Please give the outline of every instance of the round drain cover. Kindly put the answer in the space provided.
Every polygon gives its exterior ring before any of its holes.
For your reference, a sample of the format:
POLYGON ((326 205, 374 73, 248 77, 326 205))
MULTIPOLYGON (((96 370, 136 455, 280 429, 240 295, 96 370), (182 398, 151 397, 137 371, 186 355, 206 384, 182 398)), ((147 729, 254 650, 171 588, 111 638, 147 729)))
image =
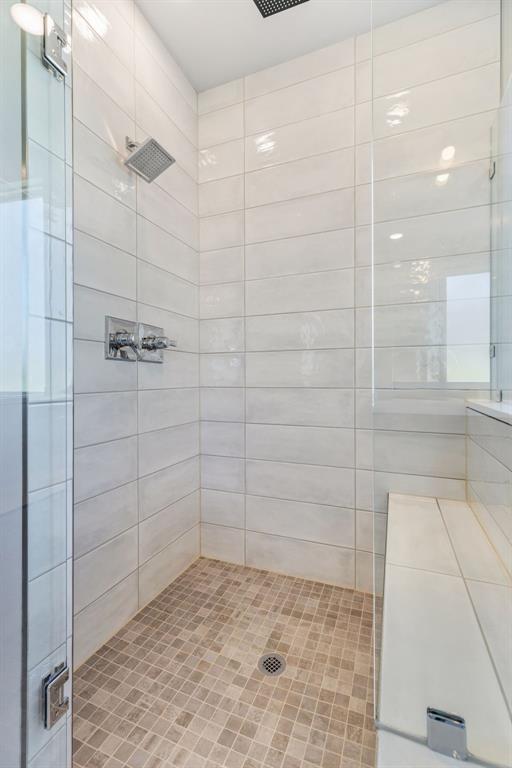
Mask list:
POLYGON ((275 676, 280 675, 286 669, 286 663, 284 658, 280 654, 274 653, 268 653, 261 657, 258 663, 258 668, 264 675, 275 676))

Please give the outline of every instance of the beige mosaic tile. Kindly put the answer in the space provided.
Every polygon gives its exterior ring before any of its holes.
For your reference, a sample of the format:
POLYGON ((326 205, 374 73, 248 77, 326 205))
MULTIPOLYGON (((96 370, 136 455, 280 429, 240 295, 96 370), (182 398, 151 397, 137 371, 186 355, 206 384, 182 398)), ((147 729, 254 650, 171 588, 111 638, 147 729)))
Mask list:
POLYGON ((375 765, 375 736, 373 720, 372 596, 351 590, 200 558, 96 653, 75 673, 74 726, 74 768, 306 768, 365 768, 375 765), (256 668, 261 654, 274 651, 285 657, 287 667, 281 675, 269 678, 256 668))

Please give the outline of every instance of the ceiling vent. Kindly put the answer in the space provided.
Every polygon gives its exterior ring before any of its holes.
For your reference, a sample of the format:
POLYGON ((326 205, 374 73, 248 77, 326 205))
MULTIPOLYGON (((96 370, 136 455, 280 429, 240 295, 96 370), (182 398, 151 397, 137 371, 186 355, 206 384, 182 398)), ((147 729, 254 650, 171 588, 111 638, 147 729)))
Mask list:
POLYGON ((254 0, 255 4, 263 17, 267 17, 288 9, 308 1, 309 0, 254 0))

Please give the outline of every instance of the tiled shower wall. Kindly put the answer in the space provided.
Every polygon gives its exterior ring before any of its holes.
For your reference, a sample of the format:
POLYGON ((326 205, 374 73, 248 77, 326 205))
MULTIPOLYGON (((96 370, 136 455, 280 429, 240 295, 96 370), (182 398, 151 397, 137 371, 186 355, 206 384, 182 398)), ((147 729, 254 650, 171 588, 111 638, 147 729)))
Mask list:
POLYGON ((199 555, 199 473, 197 131, 196 93, 131 0, 75 1, 74 10, 75 305, 75 666, 82 662, 199 555), (105 361, 103 348, 105 315, 162 326, 166 335, 179 341, 177 351, 167 352, 163 365, 105 361), (139 140, 151 134, 176 157, 176 166, 150 186, 124 167, 126 135, 139 140))
POLYGON ((372 541, 367 512, 355 514, 355 466, 354 235, 355 39, 351 39, 199 95, 201 255, 200 336, 201 361, 202 477, 202 553, 209 556, 343 585, 369 589, 372 541))
POLYGON ((369 36, 349 40, 199 95, 201 286, 202 552, 206 555, 364 589, 372 589, 372 518, 374 482, 377 564, 383 562, 386 496, 389 490, 464 499, 464 398, 488 387, 486 322, 476 334, 453 321, 460 309, 481 320, 489 303, 489 130, 499 98, 499 2, 483 0, 460 3, 453 0, 374 31, 375 231, 375 361, 376 411, 372 414, 372 357, 370 155, 372 96, 369 36))

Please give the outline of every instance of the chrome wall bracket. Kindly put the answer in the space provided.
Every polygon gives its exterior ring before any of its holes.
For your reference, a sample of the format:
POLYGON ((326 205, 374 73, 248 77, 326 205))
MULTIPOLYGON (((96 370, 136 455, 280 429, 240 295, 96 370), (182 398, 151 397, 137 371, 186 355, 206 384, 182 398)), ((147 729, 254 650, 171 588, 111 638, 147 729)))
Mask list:
POLYGON ((142 362, 163 363, 163 351, 176 348, 177 342, 163 335, 163 328, 107 316, 105 320, 105 359, 129 362, 142 362))
POLYGON ((63 661, 59 666, 55 667, 52 673, 43 679, 43 717, 45 729, 49 730, 66 714, 69 708, 69 698, 64 695, 64 686, 69 679, 69 668, 63 661))
POLYGON ((68 68, 64 58, 64 50, 68 44, 66 35, 62 29, 57 25, 49 14, 44 14, 44 28, 42 42, 42 59, 45 66, 54 74, 57 79, 62 80, 65 78, 68 72, 68 68))
POLYGON ((433 750, 456 759, 462 760, 466 760, 468 757, 465 720, 462 717, 429 707, 427 710, 427 745, 433 750))

